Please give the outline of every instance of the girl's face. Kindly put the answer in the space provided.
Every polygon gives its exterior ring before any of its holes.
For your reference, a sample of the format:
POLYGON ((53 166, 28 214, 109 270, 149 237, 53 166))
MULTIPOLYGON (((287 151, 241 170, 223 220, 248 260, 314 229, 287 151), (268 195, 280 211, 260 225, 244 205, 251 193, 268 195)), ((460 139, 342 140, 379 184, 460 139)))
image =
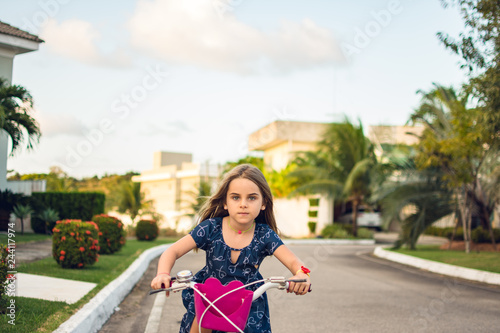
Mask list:
POLYGON ((242 224, 252 223, 257 216, 259 215, 260 211, 265 209, 265 205, 263 203, 263 198, 259 188, 253 181, 243 178, 238 178, 231 181, 226 197, 226 201, 224 208, 228 210, 230 216, 233 221, 242 224))

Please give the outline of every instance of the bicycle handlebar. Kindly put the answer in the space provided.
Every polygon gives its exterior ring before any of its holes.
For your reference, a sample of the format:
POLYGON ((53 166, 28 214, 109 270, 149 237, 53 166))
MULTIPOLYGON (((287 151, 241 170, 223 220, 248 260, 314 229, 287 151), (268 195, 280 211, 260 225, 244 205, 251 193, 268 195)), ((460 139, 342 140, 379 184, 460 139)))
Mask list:
MULTIPOLYGON (((259 297, 267 290, 271 288, 277 288, 283 290, 289 288, 289 282, 299 283, 308 281, 305 279, 286 279, 283 277, 271 277, 263 280, 264 284, 255 291, 259 295, 253 298, 255 299, 259 297), (264 290, 261 292, 257 292, 262 288, 264 290)), ((195 283, 190 280, 181 282, 178 282, 176 277, 172 277, 170 283, 170 288, 162 288, 154 290, 149 290, 149 295, 155 294, 161 292, 175 292, 183 290, 194 286, 195 283)), ((308 291, 308 293, 312 291, 311 286, 308 291)))

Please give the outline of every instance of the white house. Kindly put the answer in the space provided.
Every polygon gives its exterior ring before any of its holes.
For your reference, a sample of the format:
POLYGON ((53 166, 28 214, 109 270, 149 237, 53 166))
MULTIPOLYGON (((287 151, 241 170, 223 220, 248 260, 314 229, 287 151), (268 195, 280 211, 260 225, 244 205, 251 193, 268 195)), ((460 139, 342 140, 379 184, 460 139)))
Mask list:
MULTIPOLYGON (((39 44, 43 42, 40 38, 27 32, 0 21, 0 77, 7 79, 7 83, 11 83, 12 81, 14 58, 17 55, 38 50, 39 44)), ((0 190, 5 190, 7 187, 7 182, 6 178, 7 170, 8 144, 9 139, 7 134, 2 130, 0 128, 0 190)))

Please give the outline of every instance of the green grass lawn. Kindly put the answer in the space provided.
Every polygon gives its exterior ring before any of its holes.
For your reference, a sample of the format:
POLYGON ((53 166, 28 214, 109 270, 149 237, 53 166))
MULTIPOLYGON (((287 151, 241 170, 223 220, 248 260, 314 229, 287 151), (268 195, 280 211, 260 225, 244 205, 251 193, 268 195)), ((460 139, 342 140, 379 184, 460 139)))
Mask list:
POLYGON ((417 250, 408 250, 406 249, 392 250, 396 252, 420 258, 469 268, 492 272, 496 273, 500 273, 500 252, 471 252, 468 254, 463 251, 444 250, 440 250, 438 246, 417 246, 417 250))
POLYGON ((167 238, 159 238, 154 241, 148 242, 133 240, 128 240, 125 246, 118 252, 112 255, 101 255, 97 263, 83 269, 61 269, 53 258, 47 258, 32 263, 20 264, 17 268, 18 272, 35 274, 96 283, 96 287, 75 304, 70 305, 60 302, 53 302, 35 299, 29 299, 21 297, 16 297, 16 326, 8 325, 9 318, 5 316, 0 316, 0 332, 32 332, 36 331, 51 332, 66 320, 93 297, 103 288, 127 269, 134 260, 138 258, 141 253, 152 247, 175 241, 177 239, 167 238), (42 307, 44 311, 42 316, 38 312, 42 307))
MULTIPOLYGON (((15 241, 15 244, 27 243, 32 242, 41 241, 49 239, 51 239, 51 235, 47 235, 31 233, 26 233, 23 235, 21 235, 21 232, 16 232, 12 238, 11 239, 15 241)), ((0 244, 8 245, 8 234, 4 233, 0 233, 0 244)))

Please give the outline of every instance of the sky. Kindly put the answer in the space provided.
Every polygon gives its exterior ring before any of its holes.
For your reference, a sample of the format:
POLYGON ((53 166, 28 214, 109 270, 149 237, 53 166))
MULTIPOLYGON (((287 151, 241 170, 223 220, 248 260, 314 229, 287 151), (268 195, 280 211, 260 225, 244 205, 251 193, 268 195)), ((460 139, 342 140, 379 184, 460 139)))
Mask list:
POLYGON ((439 0, 287 0, 105 0, 28 0, 18 1, 0 0, 0 20, 37 35, 45 41, 37 51, 15 56, 13 82, 28 89, 35 101, 34 116, 40 124, 42 138, 33 151, 20 150, 8 160, 7 169, 21 173, 48 173, 52 166, 60 167, 71 176, 80 177, 148 170, 152 168, 154 151, 193 153, 194 162, 222 163, 239 159, 248 154, 248 135, 276 120, 327 122, 342 121, 346 115, 353 121, 360 120, 365 128, 371 125, 404 125, 420 100, 419 90, 429 91, 434 83, 459 88, 466 80, 466 73, 459 67, 460 59, 444 47, 435 36, 439 31, 456 37, 463 29, 463 22, 456 7, 443 8, 439 0))

